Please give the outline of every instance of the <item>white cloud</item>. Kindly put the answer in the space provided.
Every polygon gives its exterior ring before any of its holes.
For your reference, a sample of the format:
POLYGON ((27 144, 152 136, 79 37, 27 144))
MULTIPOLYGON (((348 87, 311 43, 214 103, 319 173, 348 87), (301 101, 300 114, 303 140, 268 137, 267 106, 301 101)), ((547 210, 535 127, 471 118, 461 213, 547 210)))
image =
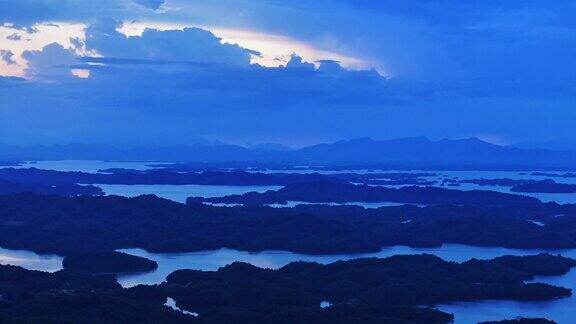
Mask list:
POLYGON ((28 61, 28 65, 25 72, 28 77, 32 77, 50 81, 53 81, 69 77, 73 75, 71 66, 78 64, 77 57, 69 50, 57 43, 53 43, 45 46, 42 50, 32 51, 25 51, 21 56, 28 61))
MULTIPOLYGON (((10 50, 13 54, 13 59, 16 63, 9 66, 0 64, 0 76, 26 76, 25 72, 27 65, 27 60, 21 56, 26 51, 37 51, 42 50, 47 44, 56 43, 61 45, 66 49, 75 47, 70 39, 83 39, 85 24, 75 23, 52 22, 50 23, 39 23, 32 25, 30 30, 16 28, 13 26, 0 26, 0 48, 10 50)), ((81 50, 77 54, 85 54, 81 50)))
POLYGON ((103 20, 86 28, 86 48, 98 53, 104 57, 159 60, 185 62, 208 63, 225 64, 237 66, 247 66, 250 62, 250 51, 237 45, 227 44, 222 44, 218 38, 208 31, 197 28, 185 28, 181 30, 161 30, 145 28, 139 36, 128 36, 116 30, 119 26, 116 22, 109 20, 103 20))

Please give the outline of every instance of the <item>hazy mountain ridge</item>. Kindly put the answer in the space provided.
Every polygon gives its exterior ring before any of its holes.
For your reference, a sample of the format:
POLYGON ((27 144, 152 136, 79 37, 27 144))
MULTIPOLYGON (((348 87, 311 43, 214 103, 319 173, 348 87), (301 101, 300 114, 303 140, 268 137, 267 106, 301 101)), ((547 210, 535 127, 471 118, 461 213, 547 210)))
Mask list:
POLYGON ((424 137, 414 137, 392 140, 378 141, 367 138, 360 138, 347 141, 340 141, 333 144, 324 144, 308 147, 295 152, 301 160, 319 163, 349 164, 363 162, 367 164, 382 164, 419 167, 463 167, 468 166, 499 167, 519 167, 570 168, 576 164, 576 152, 566 151, 557 151, 538 149, 524 149, 487 143, 476 138, 432 141, 424 137))
POLYGON ((308 165, 339 166, 348 165, 372 167, 453 168, 552 169, 576 169, 576 151, 557 151, 542 149, 525 149, 509 146, 501 146, 485 142, 475 138, 452 140, 445 139, 436 141, 430 140, 423 136, 390 140, 375 140, 368 138, 360 138, 339 141, 334 143, 314 145, 294 150, 280 150, 270 144, 248 148, 242 146, 218 143, 200 143, 188 145, 144 147, 133 146, 126 148, 104 145, 76 144, 48 146, 17 147, 11 146, 0 146, 0 160, 55 160, 72 159, 146 161, 200 162, 209 163, 236 162, 263 164, 308 165))

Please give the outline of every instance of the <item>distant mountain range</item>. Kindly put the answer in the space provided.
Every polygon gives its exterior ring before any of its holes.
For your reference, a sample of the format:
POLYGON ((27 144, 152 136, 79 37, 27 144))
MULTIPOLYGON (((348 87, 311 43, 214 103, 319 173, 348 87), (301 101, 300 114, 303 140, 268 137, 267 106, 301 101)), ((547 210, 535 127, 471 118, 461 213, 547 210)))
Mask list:
POLYGON ((378 141, 367 138, 360 138, 347 141, 341 141, 331 144, 324 144, 308 147, 292 152, 297 160, 309 163, 325 163, 331 165, 343 165, 358 164, 421 168, 482 169, 530 169, 534 168, 547 169, 571 169, 576 168, 576 152, 568 151, 556 151, 540 149, 523 149, 507 146, 501 146, 485 142, 475 138, 456 140, 446 140, 432 141, 424 137, 415 137, 393 140, 378 141))
POLYGON ((188 162, 199 163, 221 163, 262 166, 271 164, 280 165, 298 165, 335 167, 339 166, 429 169, 480 169, 521 170, 525 169, 556 170, 576 170, 576 151, 558 151, 542 149, 524 149, 515 147, 494 145, 475 138, 456 140, 445 140, 433 141, 423 137, 414 137, 392 140, 374 140, 367 137, 310 146, 299 149, 291 149, 272 144, 256 145, 249 148, 235 145, 215 143, 157 147, 123 147, 108 145, 73 144, 67 145, 19 147, 11 146, 0 146, 0 161, 51 160, 79 159, 90 160, 142 161, 188 162))

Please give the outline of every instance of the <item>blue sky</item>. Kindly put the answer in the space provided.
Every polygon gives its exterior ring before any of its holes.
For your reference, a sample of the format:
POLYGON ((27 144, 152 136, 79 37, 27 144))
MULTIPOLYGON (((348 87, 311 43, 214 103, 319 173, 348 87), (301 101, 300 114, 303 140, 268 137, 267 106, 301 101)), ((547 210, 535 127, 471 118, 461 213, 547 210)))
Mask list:
POLYGON ((422 135, 434 138, 459 138, 475 136, 496 143, 541 142, 562 138, 575 138, 576 59, 576 3, 572 1, 454 1, 408 1, 328 0, 309 1, 145 0, 90 1, 72 0, 0 0, 0 143, 13 144, 91 143, 180 144, 204 139, 238 143, 277 142, 293 146, 365 136, 379 139, 422 135))

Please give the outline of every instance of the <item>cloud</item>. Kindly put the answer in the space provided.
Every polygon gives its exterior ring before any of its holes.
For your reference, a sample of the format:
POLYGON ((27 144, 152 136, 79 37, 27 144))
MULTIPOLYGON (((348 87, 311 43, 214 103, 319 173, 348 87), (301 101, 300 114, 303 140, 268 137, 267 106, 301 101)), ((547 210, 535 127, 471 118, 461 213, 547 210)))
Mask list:
POLYGON ((179 8, 178 12, 164 13, 175 21, 196 21, 204 25, 233 29, 255 30, 289 37, 325 50, 383 65, 383 70, 398 78, 409 79, 420 84, 429 83, 429 87, 457 87, 472 92, 479 84, 490 85, 494 92, 513 96, 516 89, 541 89, 544 95, 566 88, 566 83, 576 84, 576 75, 569 76, 569 71, 576 69, 576 62, 572 59, 576 51, 576 22, 569 17, 576 15, 576 2, 568 0, 548 2, 513 0, 509 1, 419 1, 326 0, 289 2, 276 0, 249 1, 215 0, 170 0, 167 5, 179 8))
MULTIPOLYGON (((183 142, 192 134, 225 137, 261 136, 260 139, 303 136, 344 137, 359 136, 390 137, 420 135, 443 137, 463 137, 481 134, 527 139, 554 136, 575 137, 573 99, 576 94, 576 43, 575 2, 564 0, 549 2, 512 0, 508 1, 408 1, 331 0, 303 1, 168 0, 163 4, 159 1, 113 0, 91 1, 62 0, 23 0, 0 3, 0 21, 11 21, 19 27, 29 26, 32 33, 16 31, 31 42, 7 40, 14 28, 3 33, 0 47, 11 51, 20 68, 25 65, 19 55, 26 44, 36 43, 25 55, 29 62, 28 76, 55 82, 1 80, 0 138, 17 139, 22 128, 34 128, 38 133, 26 135, 31 143, 42 138, 46 141, 65 142, 69 139, 106 141, 110 130, 124 140, 183 142), (154 24, 177 28, 184 26, 210 26, 211 30, 193 29, 162 31, 151 28, 136 36, 129 37, 117 31, 118 22, 131 22, 135 24, 154 24), (390 72, 384 79, 372 70, 350 71, 344 58, 353 58, 390 72), (323 55, 313 59, 290 55, 296 43, 323 55), (262 57, 284 67, 270 68, 248 64, 259 49, 262 57), (59 24, 45 33, 36 21, 59 24), (236 39, 244 39, 245 48, 221 43, 236 39), (42 47, 64 34, 66 39, 56 39, 61 46, 42 47), (74 22, 75 33, 65 33, 62 29, 74 22), (79 76, 91 76, 84 80, 72 77, 71 69, 79 76), (543 123, 555 125, 551 131, 541 127, 543 123), (280 52, 275 44, 287 45, 280 52), (83 36, 84 26, 88 26, 86 40, 83 36), (79 54, 99 57, 77 58, 79 54)), ((7 72, 6 60, 0 62, 0 72, 7 72)))
POLYGON ((72 75, 70 67, 78 63, 78 59, 70 50, 66 49, 61 45, 57 43, 53 43, 45 46, 42 50, 36 51, 27 51, 23 52, 22 57, 28 61, 28 66, 25 72, 30 77, 34 77, 52 80, 56 80, 69 77, 72 75))
POLYGON ((220 39, 208 31, 197 28, 186 28, 182 30, 175 30, 161 31, 153 29, 145 29, 141 36, 127 36, 117 31, 119 24, 112 20, 102 20, 86 28, 86 38, 85 45, 88 50, 94 51, 105 57, 137 59, 144 59, 206 63, 215 63, 239 66, 246 66, 250 64, 250 56, 253 52, 237 45, 221 44, 220 39))
POLYGON ((313 71, 315 69, 315 65, 312 63, 304 62, 301 57, 294 54, 289 58, 291 59, 287 62, 285 67, 288 69, 292 69, 303 70, 313 71))
MULTIPOLYGON (((289 110, 300 110, 295 116, 301 116, 304 111, 328 117, 326 113, 346 110, 350 107, 365 107, 402 100, 394 91, 389 81, 373 70, 351 71, 344 69, 335 61, 318 61, 319 67, 293 54, 285 67, 270 68, 249 64, 251 51, 235 45, 223 44, 210 32, 195 28, 173 31, 146 30, 142 35, 129 37, 116 31, 117 24, 110 19, 88 26, 85 39, 70 40, 71 49, 54 43, 37 50, 24 52, 22 56, 28 63, 27 76, 36 80, 25 82, 24 86, 0 89, 0 98, 25 98, 5 100, 6 108, 0 109, 0 119, 11 122, 0 122, 0 136, 12 134, 23 128, 34 128, 37 132, 17 139, 21 142, 34 142, 40 139, 46 142, 66 142, 70 137, 80 141, 103 142, 124 142, 147 141, 159 143, 184 143, 195 136, 246 136, 252 131, 254 135, 279 131, 295 134, 303 129, 289 124, 277 125, 277 120, 289 110), (98 53, 99 57, 80 57, 73 52, 79 48, 98 53), (115 139, 108 138, 109 133, 115 133, 115 139), (247 116, 255 117, 248 122, 247 116)), ((302 121, 302 125, 310 127, 308 121, 302 121)))
POLYGON ((6 39, 13 41, 19 41, 23 38, 21 36, 15 33, 13 34, 9 34, 11 35, 6 36, 6 39))
MULTIPOLYGON (((328 112, 336 113, 351 106, 361 107, 389 103, 395 97, 386 80, 374 71, 355 71, 324 69, 315 69, 313 65, 294 55, 287 67, 269 68, 253 65, 203 63, 183 60, 174 61, 136 58, 76 58, 71 51, 56 44, 51 44, 39 51, 26 52, 25 57, 29 62, 29 73, 42 80, 59 80, 55 83, 27 82, 27 86, 12 91, 12 98, 24 96, 24 100, 6 100, 6 108, 0 111, 0 119, 11 121, 0 125, 0 136, 12 134, 19 129, 34 127, 36 132, 17 139, 22 142, 33 142, 42 139, 49 142, 66 142, 70 137, 80 141, 124 143, 139 141, 162 143, 184 143, 195 136, 245 136, 249 133, 260 134, 279 131, 295 134, 303 129, 290 124, 278 125, 278 118, 291 109, 299 110, 295 117, 310 113, 328 118, 328 112), (90 71, 90 77, 84 80, 71 77, 70 68, 90 71), (108 137, 111 133, 115 134, 113 139, 108 137)), ((0 92, 0 97, 8 98, 7 92, 0 92)), ((140 51, 134 51, 136 57, 142 57, 140 51)), ((337 65, 336 61, 322 64, 337 65)), ((309 126, 307 120, 301 125, 309 126)))
POLYGON ((155 10, 159 9, 164 3, 166 1, 162 0, 135 0, 135 2, 140 4, 145 7, 148 8, 155 10))
POLYGON ((15 1, 0 1, 0 25, 4 23, 11 23, 15 25, 24 27, 32 25, 39 22, 54 21, 71 21, 76 22, 80 21, 87 22, 102 17, 113 17, 119 19, 136 19, 151 13, 160 7, 163 1, 157 0, 103 0, 93 1, 71 0, 19 0, 15 1))
POLYGON ((13 57, 14 57, 14 54, 9 50, 0 50, 0 59, 8 65, 16 64, 16 62, 13 57))

